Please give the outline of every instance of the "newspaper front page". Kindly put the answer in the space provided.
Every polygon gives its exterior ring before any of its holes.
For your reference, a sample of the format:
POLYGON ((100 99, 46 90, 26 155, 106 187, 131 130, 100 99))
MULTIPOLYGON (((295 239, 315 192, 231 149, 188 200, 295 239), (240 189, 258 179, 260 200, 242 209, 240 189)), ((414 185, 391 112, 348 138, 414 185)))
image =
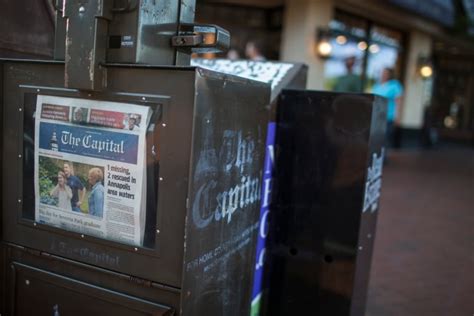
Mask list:
POLYGON ((150 115, 150 107, 121 103, 39 95, 37 99, 35 122, 35 221, 63 229, 132 245, 142 246, 145 225, 146 199, 146 129, 150 115))

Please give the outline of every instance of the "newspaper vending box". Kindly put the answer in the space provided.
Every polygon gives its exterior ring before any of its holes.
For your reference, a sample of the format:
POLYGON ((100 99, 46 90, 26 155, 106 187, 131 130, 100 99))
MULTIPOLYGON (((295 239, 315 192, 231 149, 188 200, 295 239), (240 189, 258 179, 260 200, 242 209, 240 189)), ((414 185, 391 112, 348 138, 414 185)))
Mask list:
POLYGON ((250 309, 251 278, 253 274, 265 137, 269 112, 270 86, 264 83, 188 65, 193 51, 214 51, 228 46, 229 34, 217 26, 193 25, 194 0, 132 1, 90 0, 57 2, 55 60, 2 60, 0 64, 0 100, 2 108, 3 169, 2 180, 2 245, 0 314, 5 315, 243 315, 250 309))
POLYGON ((252 62, 219 60, 194 60, 195 64, 215 70, 245 76, 271 78, 271 113, 267 131, 265 158, 262 180, 261 206, 252 294, 251 316, 262 315, 322 315, 353 316, 364 315, 381 186, 383 162, 385 154, 384 144, 386 108, 385 99, 370 94, 354 93, 338 93, 304 90, 306 74, 305 69, 293 64, 272 64, 291 69, 279 81, 279 76, 271 77, 262 70, 262 64, 252 62))

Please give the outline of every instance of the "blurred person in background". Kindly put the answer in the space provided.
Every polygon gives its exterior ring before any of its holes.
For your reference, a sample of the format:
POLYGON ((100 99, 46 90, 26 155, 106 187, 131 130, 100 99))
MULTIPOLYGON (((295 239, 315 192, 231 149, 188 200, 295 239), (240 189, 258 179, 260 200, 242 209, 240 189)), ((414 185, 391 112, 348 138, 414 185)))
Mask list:
POLYGON ((247 42, 245 49, 245 54, 247 58, 253 61, 265 61, 266 59, 263 54, 262 51, 262 45, 260 42, 252 40, 252 41, 247 42))
POLYGON ((393 147, 395 141, 394 137, 395 128, 400 126, 402 111, 402 107, 403 85, 395 78, 394 69, 392 68, 384 68, 381 75, 380 81, 373 86, 372 93, 384 97, 388 100, 387 105, 387 124, 386 143, 387 147, 393 147))
POLYGON ((239 50, 237 50, 233 48, 231 48, 227 53, 227 59, 232 60, 238 60, 240 59, 240 55, 238 51, 239 50))
POLYGON ((359 75, 353 74, 353 69, 356 62, 356 56, 348 56, 344 61, 346 70, 346 74, 338 78, 336 82, 334 87, 334 91, 339 92, 350 92, 355 93, 362 92, 362 81, 359 75))

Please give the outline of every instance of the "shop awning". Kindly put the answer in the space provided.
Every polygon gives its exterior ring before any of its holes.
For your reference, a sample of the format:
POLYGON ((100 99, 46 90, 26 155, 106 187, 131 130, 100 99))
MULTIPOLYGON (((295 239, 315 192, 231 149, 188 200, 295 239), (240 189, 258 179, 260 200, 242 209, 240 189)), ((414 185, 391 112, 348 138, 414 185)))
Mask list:
MULTIPOLYGON (((416 0, 389 0, 390 3, 397 6, 407 10, 411 12, 424 17, 430 19, 443 25, 449 27, 453 26, 455 21, 455 9, 452 0, 422 0, 424 1, 416 0)), ((471 0, 465 0, 468 2, 474 2, 471 0)))
POLYGON ((464 7, 466 12, 466 14, 470 21, 470 25, 468 29, 468 31, 470 35, 474 35, 474 0, 463 0, 464 7))

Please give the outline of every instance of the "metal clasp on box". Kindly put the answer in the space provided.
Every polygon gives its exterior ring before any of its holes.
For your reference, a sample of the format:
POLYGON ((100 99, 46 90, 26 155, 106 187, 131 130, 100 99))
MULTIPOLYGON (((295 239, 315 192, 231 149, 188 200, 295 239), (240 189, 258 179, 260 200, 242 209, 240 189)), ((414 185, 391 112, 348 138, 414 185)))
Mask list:
POLYGON ((230 35, 228 31, 216 25, 196 24, 181 24, 178 35, 172 37, 172 46, 191 53, 218 53, 227 51, 230 45, 230 35))

